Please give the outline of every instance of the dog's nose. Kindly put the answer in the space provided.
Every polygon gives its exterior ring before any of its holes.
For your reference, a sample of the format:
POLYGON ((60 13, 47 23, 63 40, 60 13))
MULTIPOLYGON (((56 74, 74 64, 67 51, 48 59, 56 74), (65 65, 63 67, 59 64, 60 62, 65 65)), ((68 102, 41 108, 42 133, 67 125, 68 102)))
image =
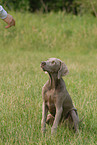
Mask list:
POLYGON ((45 66, 43 65, 46 65, 46 63, 47 62, 43 61, 42 60, 41 65, 45 66))

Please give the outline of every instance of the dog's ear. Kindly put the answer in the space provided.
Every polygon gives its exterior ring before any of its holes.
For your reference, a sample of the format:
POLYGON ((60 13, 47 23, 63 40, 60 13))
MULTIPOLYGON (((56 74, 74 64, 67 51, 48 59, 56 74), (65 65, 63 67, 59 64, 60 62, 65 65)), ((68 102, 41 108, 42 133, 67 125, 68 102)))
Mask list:
POLYGON ((69 72, 67 67, 65 63, 61 61, 60 64, 61 62, 60 67, 60 68, 58 72, 58 79, 59 79, 63 76, 67 75, 69 72))

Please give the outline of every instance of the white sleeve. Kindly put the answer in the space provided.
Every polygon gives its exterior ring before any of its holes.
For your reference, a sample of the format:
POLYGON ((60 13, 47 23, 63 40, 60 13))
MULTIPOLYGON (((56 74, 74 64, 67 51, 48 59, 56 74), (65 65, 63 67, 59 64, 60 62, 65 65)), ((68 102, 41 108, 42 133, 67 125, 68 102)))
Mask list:
POLYGON ((7 17, 7 13, 0 4, 0 17, 1 19, 5 19, 7 17))

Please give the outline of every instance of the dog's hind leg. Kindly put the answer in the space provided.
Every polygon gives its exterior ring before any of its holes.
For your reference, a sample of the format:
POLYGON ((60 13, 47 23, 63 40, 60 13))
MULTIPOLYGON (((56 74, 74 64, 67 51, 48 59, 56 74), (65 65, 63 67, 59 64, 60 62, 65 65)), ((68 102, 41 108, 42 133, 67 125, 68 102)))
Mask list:
POLYGON ((54 121, 55 117, 54 117, 50 114, 48 114, 46 121, 47 124, 52 126, 54 121))
POLYGON ((77 134, 79 132, 79 128, 78 130, 79 126, 79 119, 75 111, 73 110, 71 110, 70 113, 71 116, 74 124, 74 128, 77 134))

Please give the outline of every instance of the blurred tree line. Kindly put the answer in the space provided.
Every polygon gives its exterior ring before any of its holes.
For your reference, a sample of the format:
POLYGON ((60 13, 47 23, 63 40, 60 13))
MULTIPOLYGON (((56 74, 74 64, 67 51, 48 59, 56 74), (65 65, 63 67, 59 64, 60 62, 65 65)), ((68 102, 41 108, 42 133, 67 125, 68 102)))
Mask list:
POLYGON ((23 11, 28 10, 32 12, 39 11, 41 11, 45 13, 52 11, 56 11, 54 12, 61 11, 65 11, 67 13, 71 13, 76 15, 80 14, 81 15, 87 13, 92 14, 97 17, 97 0, 0 0, 0 5, 2 5, 6 7, 11 10, 11 9, 16 10, 23 11))

